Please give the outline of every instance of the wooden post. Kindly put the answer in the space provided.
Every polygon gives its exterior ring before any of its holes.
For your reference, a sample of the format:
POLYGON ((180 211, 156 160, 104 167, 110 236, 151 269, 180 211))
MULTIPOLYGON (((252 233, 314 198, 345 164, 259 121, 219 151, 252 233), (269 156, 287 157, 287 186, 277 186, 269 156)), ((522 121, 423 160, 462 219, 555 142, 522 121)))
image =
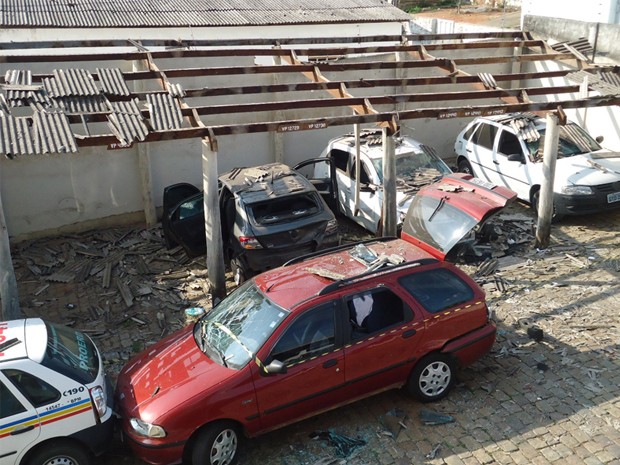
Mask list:
MULTIPOLYGON (((140 182, 146 226, 151 227, 157 223, 157 216, 153 198, 152 187, 150 159, 150 147, 149 143, 137 143, 138 157, 138 165, 140 173, 140 182)), ((144 60, 134 60, 132 67, 134 72, 147 70, 144 60)), ((141 92, 145 90, 145 86, 143 80, 136 80, 134 83, 134 91, 141 92)))
POLYGON ((383 230, 383 236, 396 236, 397 232, 397 213, 396 190, 396 175, 395 150, 391 128, 382 128, 383 156, 383 164, 382 168, 383 176, 383 204, 382 208, 383 230))
POLYGON ((552 219, 553 215, 553 188, 559 140, 558 116, 553 113, 549 113, 546 119, 546 123, 543 158, 543 179, 539 195, 538 214, 538 218, 536 234, 536 247, 544 249, 549 246, 552 219))
POLYGON ((19 306, 18 289, 11 256, 9 237, 2 204, 2 199, 0 193, 0 294, 1 304, 0 321, 18 319, 23 317, 19 306))
POLYGON ((224 255, 219 204, 218 187, 218 176, 217 147, 214 139, 210 140, 203 139, 202 144, 203 189, 204 195, 205 228, 207 256, 207 267, 212 299, 222 299, 226 296, 224 255))

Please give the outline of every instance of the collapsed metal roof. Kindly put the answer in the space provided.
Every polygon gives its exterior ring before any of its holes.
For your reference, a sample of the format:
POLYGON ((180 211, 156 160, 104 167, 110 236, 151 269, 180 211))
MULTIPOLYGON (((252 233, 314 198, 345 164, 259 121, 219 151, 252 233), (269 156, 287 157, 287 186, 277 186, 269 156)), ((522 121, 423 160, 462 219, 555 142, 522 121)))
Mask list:
POLYGON ((0 81, 0 151, 7 156, 73 152, 84 146, 126 147, 139 142, 273 131, 285 132, 359 123, 398 126, 402 120, 421 118, 447 118, 548 110, 620 104, 620 75, 617 66, 594 66, 572 51, 556 52, 545 42, 518 31, 486 33, 436 34, 318 39, 265 39, 216 41, 68 41, 7 44, 0 60, 7 71, 0 81), (490 69, 497 64, 524 64, 559 62, 553 71, 499 73, 490 69), (603 94, 575 98, 586 80, 589 89, 603 94), (576 84, 554 85, 540 84, 554 78, 569 78, 576 84), (270 84, 256 83, 259 75, 281 76, 270 84), (120 71, 119 62, 128 70, 133 62, 147 65, 140 71, 120 71), (43 64, 52 71, 38 74, 30 69, 43 64), (420 92, 421 86, 432 86, 433 92, 420 92), (273 65, 259 63, 256 58, 273 61, 273 65), (162 68, 159 63, 174 64, 175 68, 162 68), (97 63, 91 70, 84 63, 97 63), (221 85, 229 79, 236 85, 221 85), (299 114, 313 114, 301 120, 299 114), (206 58, 212 65, 202 64, 206 58))
POLYGON ((54 0, 0 0, 0 27, 38 27, 64 28, 165 27, 198 27, 243 26, 356 22, 408 21, 410 16, 390 3, 382 0, 286 0, 174 0, 172 9, 168 0, 54 0))

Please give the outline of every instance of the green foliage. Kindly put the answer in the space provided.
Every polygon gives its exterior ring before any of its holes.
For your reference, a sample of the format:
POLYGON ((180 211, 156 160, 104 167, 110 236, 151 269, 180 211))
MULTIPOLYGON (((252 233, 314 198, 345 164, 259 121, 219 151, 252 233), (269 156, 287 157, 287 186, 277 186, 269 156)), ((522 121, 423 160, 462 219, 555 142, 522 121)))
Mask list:
POLYGON ((426 9, 441 8, 450 8, 458 6, 459 0, 411 0, 409 1, 401 1, 401 4, 404 10, 408 13, 418 13, 426 9))

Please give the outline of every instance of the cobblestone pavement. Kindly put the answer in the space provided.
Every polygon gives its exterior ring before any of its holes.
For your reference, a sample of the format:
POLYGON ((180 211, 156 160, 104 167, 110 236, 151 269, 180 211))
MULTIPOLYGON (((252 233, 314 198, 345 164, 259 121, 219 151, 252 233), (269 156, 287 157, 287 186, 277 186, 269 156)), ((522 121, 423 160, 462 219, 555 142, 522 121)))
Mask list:
MULTIPOLYGON (((620 410, 619 331, 620 211, 609 214, 570 218, 552 228, 551 247, 543 252, 530 248, 516 256, 504 257, 483 273, 481 267, 464 266, 484 287, 498 323, 498 337, 493 352, 474 365, 460 371, 457 385, 450 395, 439 403, 422 405, 400 391, 387 392, 246 442, 238 462, 243 465, 412 464, 620 464, 620 410), (339 456, 334 445, 310 437, 314 431, 328 431, 367 441, 346 458, 339 456), (421 423, 420 413, 423 408, 454 417, 451 423, 428 426, 421 423), (387 414, 396 412, 406 415, 398 436, 390 437, 384 424, 387 414), (545 335, 539 343, 527 337, 527 328, 539 326, 545 335)), ((51 282, 32 269, 32 246, 66 252, 66 247, 42 242, 19 245, 14 255, 21 303, 29 316, 39 315, 88 330, 109 360, 108 371, 114 374, 128 356, 181 323, 183 306, 210 305, 204 293, 204 267, 200 260, 179 265, 174 256, 156 254, 147 262, 151 283, 148 290, 138 282, 140 265, 130 266, 133 249, 117 237, 111 244, 125 246, 126 253, 114 269, 118 279, 131 279, 135 301, 130 306, 113 290, 87 284, 101 274, 81 282, 51 282), (158 325, 157 311, 163 312, 158 325)), ((97 464, 140 464, 123 447, 113 447, 97 464)), ((141 231, 142 236, 154 251, 162 249, 156 231, 141 231)), ((521 208, 523 214, 529 215, 528 208, 521 208)))

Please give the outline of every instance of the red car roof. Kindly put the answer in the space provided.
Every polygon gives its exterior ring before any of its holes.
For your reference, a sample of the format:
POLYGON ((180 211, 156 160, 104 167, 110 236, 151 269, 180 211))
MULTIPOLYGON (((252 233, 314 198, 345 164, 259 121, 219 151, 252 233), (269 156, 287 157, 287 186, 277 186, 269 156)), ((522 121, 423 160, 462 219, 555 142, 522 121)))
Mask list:
MULTIPOLYGON (((255 278, 256 284, 269 298, 282 307, 289 309, 315 295, 340 278, 348 278, 359 275, 368 271, 368 267, 354 258, 349 252, 356 245, 352 243, 352 247, 338 252, 320 256, 265 272, 255 278), (332 278, 323 276, 332 274, 332 278)), ((366 246, 378 256, 385 255, 398 255, 408 261, 415 261, 423 259, 435 259, 432 255, 414 245, 399 239, 393 239, 366 243, 366 246)))

